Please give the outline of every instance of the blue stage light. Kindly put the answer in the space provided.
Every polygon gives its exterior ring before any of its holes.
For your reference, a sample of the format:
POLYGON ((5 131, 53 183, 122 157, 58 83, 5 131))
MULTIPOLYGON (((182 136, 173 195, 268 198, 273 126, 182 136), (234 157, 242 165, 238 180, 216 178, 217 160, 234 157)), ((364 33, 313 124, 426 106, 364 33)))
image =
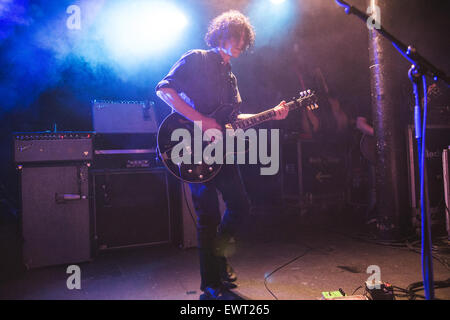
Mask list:
POLYGON ((291 0, 287 1, 283 0, 267 0, 263 1, 259 0, 253 0, 249 7, 249 13, 250 19, 255 27, 255 30, 257 35, 256 46, 274 45, 285 37, 291 27, 292 27, 298 13, 296 1, 291 0))
POLYGON ((188 18, 173 4, 166 1, 124 1, 107 8, 102 20, 99 26, 97 35, 103 42, 105 47, 115 60, 125 63, 136 63, 146 59, 160 54, 180 41, 180 37, 184 28, 188 25, 188 18))

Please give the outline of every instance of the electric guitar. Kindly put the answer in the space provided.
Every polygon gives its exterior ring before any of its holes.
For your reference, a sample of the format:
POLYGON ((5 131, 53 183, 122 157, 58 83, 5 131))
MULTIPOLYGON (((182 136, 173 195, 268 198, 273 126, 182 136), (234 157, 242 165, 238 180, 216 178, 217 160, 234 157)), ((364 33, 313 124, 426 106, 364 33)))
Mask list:
MULTIPOLYGON (((172 157, 172 150, 178 156, 192 156, 192 146, 196 146, 196 142, 194 138, 199 129, 194 127, 194 123, 177 112, 174 112, 164 119, 159 128, 157 138, 158 154, 165 167, 177 178, 189 183, 204 183, 214 178, 220 171, 224 162, 220 163, 215 162, 208 164, 205 158, 193 164, 193 161, 175 161, 172 157), (172 133, 178 129, 186 129, 189 134, 190 140, 186 141, 172 141, 172 133), (180 149, 180 152, 175 152, 174 148, 180 149), (181 150, 180 143, 183 143, 181 150)), ((230 119, 230 115, 234 109, 232 105, 225 105, 219 107, 206 116, 214 118, 225 129, 225 135, 240 129, 245 130, 261 123, 275 118, 276 114, 273 108, 244 119, 230 119)), ((290 111, 301 108, 306 108, 311 111, 318 108, 316 95, 312 91, 308 90, 300 93, 299 97, 285 104, 290 111)), ((202 151, 215 141, 201 141, 202 151)), ((224 160, 230 153, 222 152, 224 160)))

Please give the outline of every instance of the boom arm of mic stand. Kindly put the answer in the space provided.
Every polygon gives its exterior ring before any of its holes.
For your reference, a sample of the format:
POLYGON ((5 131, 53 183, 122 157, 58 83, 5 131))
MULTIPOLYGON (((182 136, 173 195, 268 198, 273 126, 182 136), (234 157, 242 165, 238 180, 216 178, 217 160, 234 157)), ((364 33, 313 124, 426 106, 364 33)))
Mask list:
MULTIPOLYGON (((411 46, 407 46, 387 31, 381 26, 379 28, 375 28, 376 31, 391 42, 396 49, 408 60, 418 68, 422 74, 425 74, 433 78, 434 82, 439 79, 445 82, 447 86, 450 86, 450 77, 448 76, 441 70, 436 67, 418 53, 416 49, 411 46)), ((353 14, 359 18, 366 23, 370 17, 370 16, 344 1, 342 0, 335 0, 338 5, 345 8, 345 14, 353 14)))
MULTIPOLYGON (((424 282, 425 299, 434 299, 434 294, 431 239, 431 233, 429 221, 429 210, 425 206, 425 198, 426 192, 424 184, 424 165, 426 117, 426 84, 425 75, 431 75, 435 81, 439 78, 449 85, 449 78, 440 70, 435 67, 424 58, 418 54, 416 50, 409 45, 409 48, 380 26, 380 28, 375 28, 376 31, 389 40, 400 53, 413 64, 409 72, 410 77, 414 87, 415 99, 415 117, 416 137, 418 141, 418 149, 420 153, 419 162, 419 168, 421 180, 421 201, 422 223, 422 270, 424 282), (419 78, 423 78, 424 106, 424 119, 422 124, 420 118, 420 109, 421 99, 418 87, 419 78)), ((365 22, 369 20, 369 16, 342 0, 336 0, 337 4, 345 8, 347 14, 353 13, 365 22)))

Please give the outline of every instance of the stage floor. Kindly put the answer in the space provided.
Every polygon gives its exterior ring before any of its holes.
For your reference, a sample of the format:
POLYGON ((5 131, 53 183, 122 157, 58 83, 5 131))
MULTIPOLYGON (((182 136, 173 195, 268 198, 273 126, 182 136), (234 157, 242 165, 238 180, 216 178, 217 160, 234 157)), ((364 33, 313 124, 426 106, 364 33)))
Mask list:
MULTIPOLYGON (((266 209, 266 212, 254 213, 243 225, 235 243, 235 252, 228 258, 238 276, 236 292, 248 299, 312 300, 320 299, 322 291, 335 291, 342 288, 347 295, 364 293, 363 288, 359 289, 370 276, 366 271, 373 264, 380 268, 380 279, 397 287, 406 288, 411 284, 422 280, 421 255, 401 243, 391 246, 369 242, 358 227, 348 219, 342 219, 333 212, 323 213, 319 216, 303 215, 293 212, 288 214, 266 209)), ((116 251, 101 252, 92 262, 81 263, 81 289, 69 290, 66 285, 67 277, 66 266, 57 266, 30 270, 0 285, 0 299, 136 299, 159 300, 197 300, 200 294, 197 252, 195 248, 181 249, 173 245, 164 245, 116 251)), ((434 280, 439 281, 450 279, 450 270, 434 258, 434 280)), ((435 289, 436 298, 450 300, 450 288, 435 289)), ((439 258, 449 262, 449 250, 439 251, 439 258)), ((418 251, 421 246, 414 246, 418 251)), ((417 291, 420 296, 424 291, 417 291)))

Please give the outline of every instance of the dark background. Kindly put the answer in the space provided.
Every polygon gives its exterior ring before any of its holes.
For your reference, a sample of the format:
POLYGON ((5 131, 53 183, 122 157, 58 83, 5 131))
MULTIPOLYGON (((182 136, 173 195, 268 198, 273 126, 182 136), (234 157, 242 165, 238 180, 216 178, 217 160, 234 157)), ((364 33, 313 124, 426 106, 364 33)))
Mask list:
MULTIPOLYGON (((91 56, 80 54, 79 45, 89 45, 88 32, 95 27, 96 19, 94 13, 79 33, 69 32, 64 24, 67 18, 66 8, 72 4, 79 4, 83 10, 84 1, 19 1, 5 2, 0 13, 0 182, 12 198, 16 197, 17 181, 12 154, 12 133, 16 131, 43 131, 52 129, 77 131, 92 130, 91 103, 92 99, 115 100, 153 100, 161 118, 170 111, 156 96, 154 90, 155 85, 167 72, 172 64, 188 49, 206 47, 203 41, 208 22, 215 16, 228 9, 237 9, 247 14, 253 4, 249 1, 202 1, 189 0, 176 2, 194 16, 187 34, 179 45, 158 58, 150 58, 131 71, 119 69, 103 50, 98 52, 102 59, 93 61, 91 56)), ((370 92, 368 50, 368 29, 358 18, 344 14, 343 9, 331 0, 294 0, 289 22, 280 21, 276 32, 269 34, 263 29, 264 23, 256 26, 256 46, 233 63, 233 70, 237 77, 244 104, 244 112, 259 112, 275 105, 281 100, 288 100, 303 89, 298 77, 301 73, 306 88, 318 88, 313 73, 319 66, 330 88, 338 98, 345 113, 352 119, 361 114, 370 114, 370 92)), ((448 35, 450 2, 434 0, 396 0, 390 13, 381 17, 382 24, 405 43, 415 45, 423 55, 446 72, 450 70, 448 55, 449 43, 448 35)), ((407 75, 408 63, 399 54, 397 68, 393 70, 399 77, 399 96, 402 102, 398 107, 404 109, 407 116, 411 90, 407 75)), ((280 125, 288 130, 297 126, 297 116, 293 115, 280 125)), ((274 186, 269 182, 259 186, 258 194, 270 194, 274 186)), ((348 1, 364 11, 368 4, 364 0, 348 1)), ((325 100, 319 114, 323 119, 329 117, 325 100)), ((102 5, 96 14, 101 15, 102 5)), ((351 136, 352 125, 348 129, 351 136)))

